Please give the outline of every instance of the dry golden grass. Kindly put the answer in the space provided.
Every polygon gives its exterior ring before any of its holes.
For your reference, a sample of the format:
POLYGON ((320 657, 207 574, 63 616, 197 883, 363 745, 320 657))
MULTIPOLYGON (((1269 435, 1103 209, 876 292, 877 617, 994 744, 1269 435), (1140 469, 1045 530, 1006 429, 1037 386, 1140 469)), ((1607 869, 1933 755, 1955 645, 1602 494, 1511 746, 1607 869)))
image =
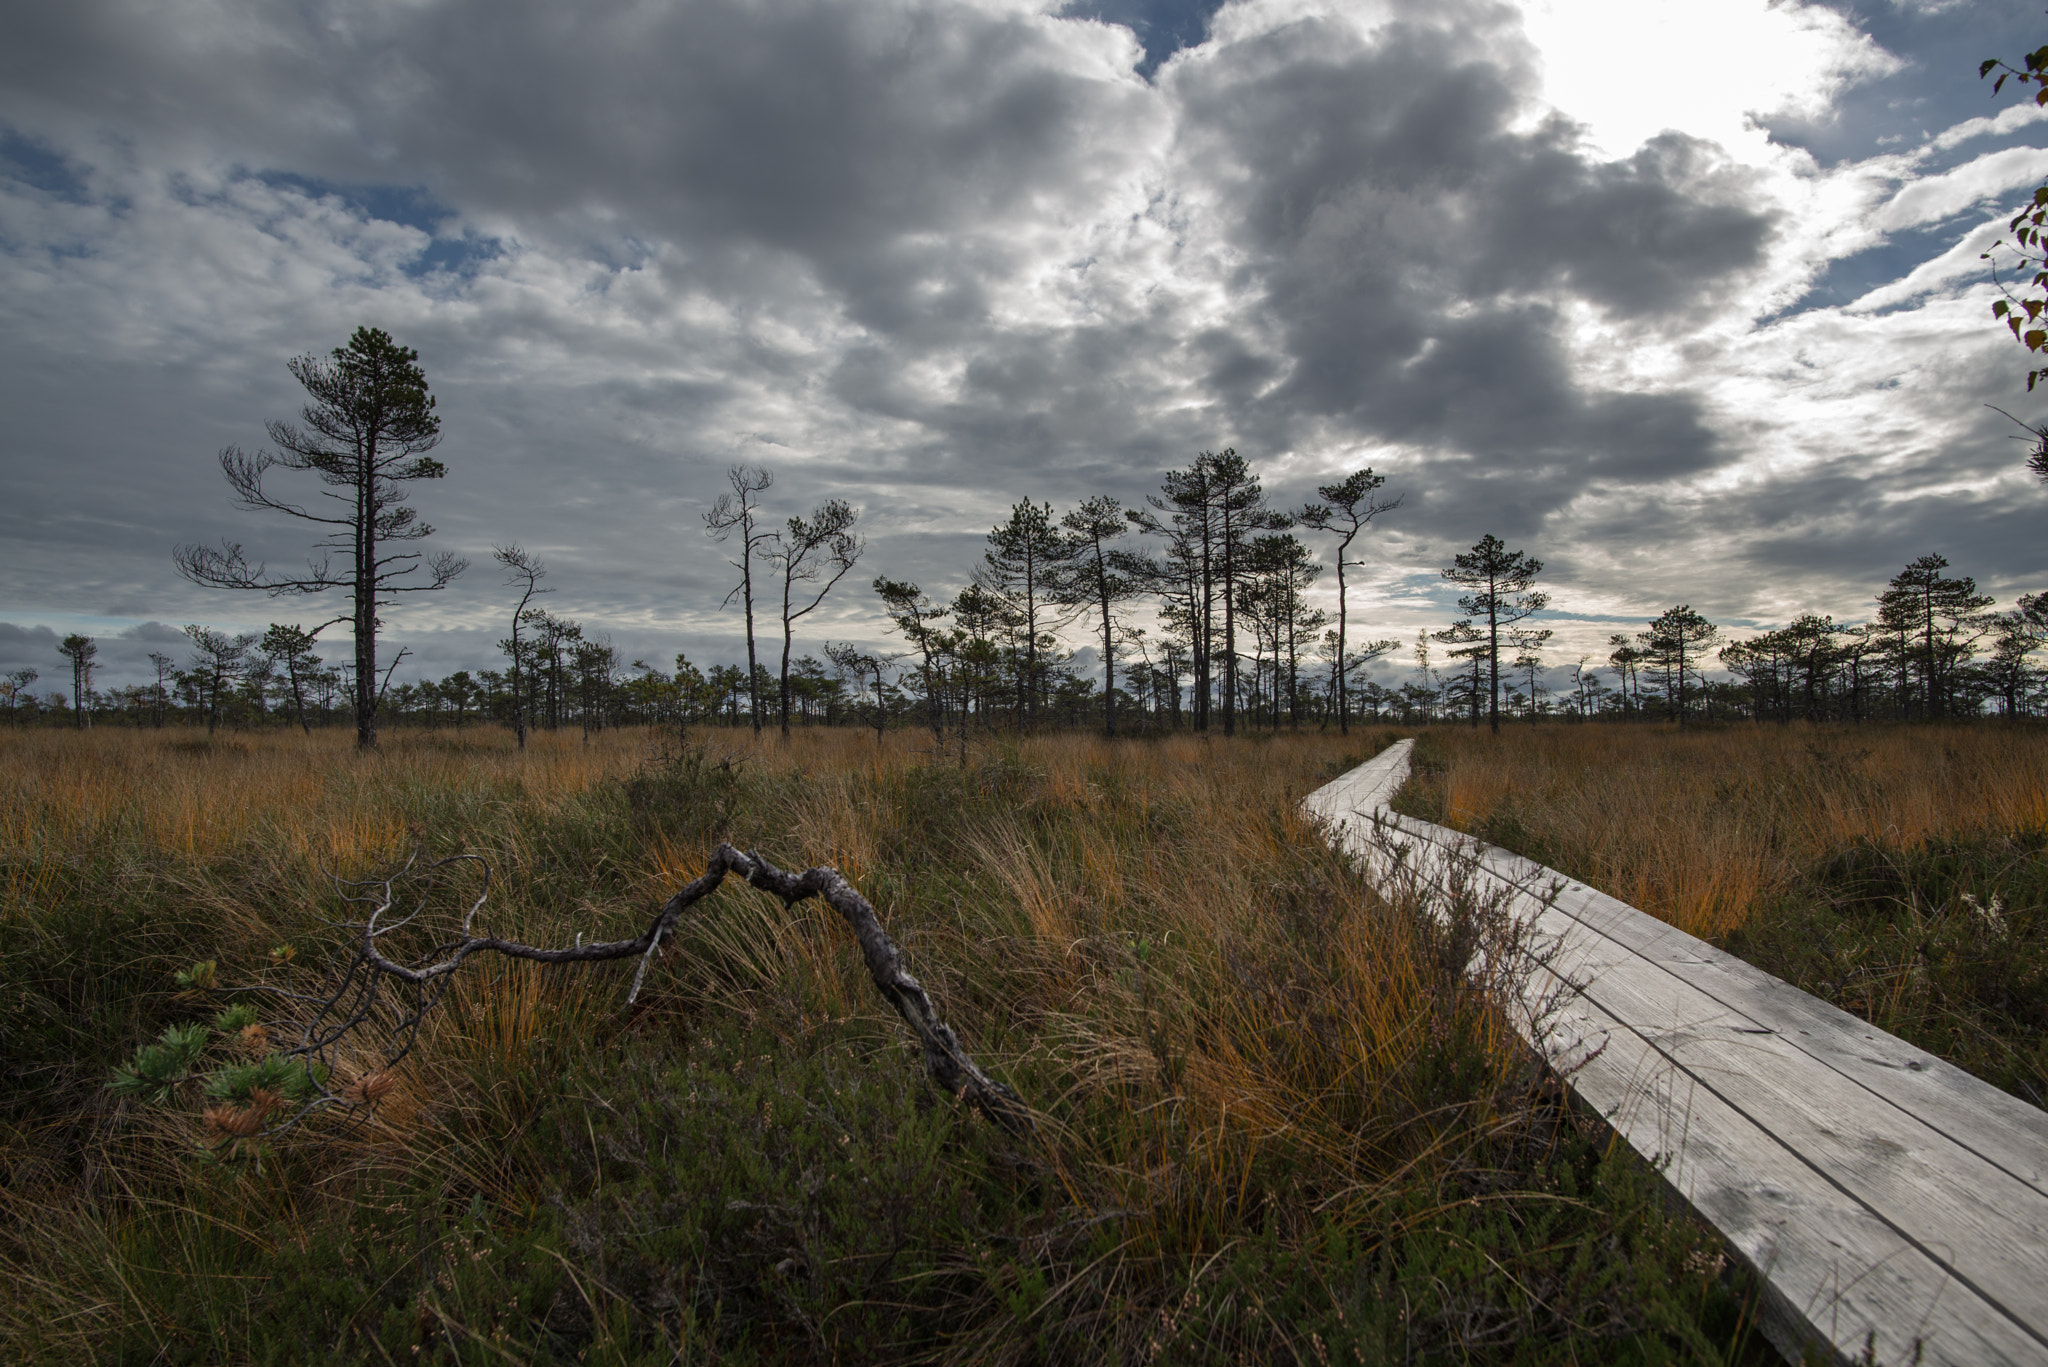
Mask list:
POLYGON ((337 867, 385 857, 407 842, 410 799, 510 788, 542 803, 573 797, 641 762, 647 743, 643 734, 606 732, 585 747, 574 733, 538 734, 523 757, 499 729, 392 733, 377 752, 359 756, 347 731, 230 733, 214 738, 181 729, 143 730, 104 728, 83 733, 45 729, 0 731, 0 851, 69 850, 112 839, 170 856, 207 859, 256 841, 283 856, 337 867))
MULTIPOLYGON (((517 1231, 544 1209, 597 1209, 605 1162, 589 1190, 564 1176, 608 1144, 633 1171, 658 1153, 619 1128, 647 1067, 681 1069, 700 1043, 746 1041, 794 1071, 852 1050, 864 1075, 901 1076, 904 1034, 830 910, 729 886, 685 923, 635 1012, 622 1010, 624 975, 479 961, 467 970, 403 1064, 385 1077, 367 1046, 338 1061, 341 1080, 375 1080, 378 1122, 339 1139, 316 1122, 287 1141, 291 1178, 231 1182, 195 1175, 188 1160, 206 1115, 109 1109, 104 1070, 191 1006, 163 985, 178 964, 217 956, 223 979, 317 989, 336 960, 334 876, 365 877, 413 847, 480 852, 497 872, 487 929, 532 943, 628 934, 726 838, 788 867, 834 863, 867 895, 976 1058, 1017 1085, 1042 1118, 1023 1188, 996 1181, 983 1195, 1032 1237, 974 1235, 955 1262, 999 1238, 1011 1271, 949 1282, 929 1313, 970 1325, 932 1357, 1013 1358, 1059 1315, 1071 1339, 1132 1356, 1212 1270, 1256 1247, 1305 1258, 1334 1238, 1364 1267, 1394 1243, 1431 1240, 1411 1295, 1441 1298, 1467 1259, 1441 1225, 1494 1218, 1479 1200, 1533 1200, 1531 1259, 1568 1261, 1581 1234, 1534 1234, 1593 1207, 1512 1188, 1493 1166, 1542 1143, 1527 1055, 1419 910, 1380 902, 1299 812, 1299 798, 1392 739, 1388 734, 1114 741, 1078 735, 975 739, 967 763, 933 756, 925 734, 802 729, 788 742, 743 731, 696 731, 689 754, 645 732, 539 737, 523 756, 501 731, 473 732, 393 733, 377 755, 355 755, 345 734, 199 737, 173 732, 0 735, 0 931, 72 937, 5 962, 23 1000, 83 1002, 101 1024, 44 1062, 74 1112, 0 1117, 0 1163, 46 1175, 0 1194, 0 1269, 34 1292, 0 1315, 0 1336, 64 1343, 84 1357, 151 1335, 232 1279, 212 1230, 225 1220, 278 1248, 313 1245, 301 1230, 355 1227, 371 1191, 409 1182, 423 1223, 441 1231, 473 1198, 517 1231), (155 898, 168 915, 150 952, 94 938, 121 921, 100 902, 155 898), (48 1178, 67 1142, 97 1145, 89 1170, 119 1175, 127 1205, 48 1178), (1022 1265, 1051 1278, 1050 1313, 1006 1300, 1022 1265), (541 1142, 537 1117, 569 1115, 567 1149, 541 1142), (301 945, 297 960, 272 962, 278 943, 301 945)), ((1261 1287, 1209 1310, 1247 1345, 1285 1342, 1293 1331, 1242 1309, 1282 1289, 1261 1287)), ((1551 1310, 1502 1290, 1508 1323, 1550 1323, 1551 1310)), ((634 1104, 683 1107, 663 1134, 712 1123, 667 1093, 634 1104)), ((580 1284, 602 1285, 603 1266, 563 1264, 580 1284)))
POLYGON ((1492 839, 1560 869, 1702 938, 1719 938, 1741 926, 1754 909, 1787 890, 1812 863, 1859 840, 1908 848, 1934 840, 2048 828, 2048 730, 1994 726, 1866 727, 1761 726, 1684 732, 1665 726, 1505 726, 1500 734, 1454 727, 1432 729, 1420 745, 1417 775, 1401 809, 1492 839))
MULTIPOLYGON (((728 763, 777 797, 734 826, 678 831, 656 822, 642 847, 602 853, 620 862, 630 896, 596 894, 545 907, 502 891, 485 918, 494 932, 547 941, 573 932, 625 934, 647 907, 703 868, 714 841, 730 836, 792 867, 832 863, 867 890, 942 997, 994 953, 1030 986, 1008 1019, 979 1020, 971 1003, 953 1010, 965 1031, 1017 1038, 1028 1055, 1073 1059, 1066 1086, 1090 1093, 1159 1069, 1159 1019, 1202 1023, 1214 1043, 1186 1060, 1175 1104, 1201 1120, 1180 1163, 1227 1149, 1238 1163, 1317 1100, 1300 1089, 1260 1001, 1218 951, 1266 939, 1269 890, 1321 842, 1295 804, 1330 775, 1334 755, 1367 751, 1333 736, 1112 742, 1073 733, 974 745, 977 812, 930 814, 931 831, 906 831, 903 795, 953 764, 934 761, 924 733, 801 729, 790 739, 717 729, 693 733, 707 767, 728 763), (901 876, 908 862, 957 858, 967 879, 1008 894, 997 904, 930 898, 901 876), (1015 803, 987 791, 989 758, 1015 778, 1015 803), (1174 970, 1149 978, 1132 954, 1156 945, 1174 970), (1150 838, 1161 807, 1190 838, 1150 838), (922 836, 936 848, 905 851, 922 836)), ((378 753, 357 755, 344 731, 202 737, 179 731, 18 732, 0 736, 0 848, 16 909, 34 905, 51 870, 113 846, 190 871, 189 894, 215 912, 224 962, 304 929, 274 904, 279 884, 304 897, 306 914, 333 906, 329 875, 360 876, 396 861, 417 841, 482 851, 504 874, 541 858, 539 827, 646 764, 663 743, 643 731, 536 736, 524 755, 498 729, 389 734, 378 753), (199 876, 227 860, 263 865, 264 885, 199 876)), ((695 930, 724 971, 693 985, 745 1010, 744 997, 773 988, 812 1004, 829 1018, 889 1020, 838 922, 816 901, 792 910, 741 892, 695 930)), ((403 1078, 386 1118, 398 1123, 419 1113, 412 1094, 457 1092, 462 1071, 518 1058, 548 1032, 605 1014, 611 995, 529 965, 474 972, 431 1025, 419 1067, 436 1076, 403 1078)), ((1368 1084, 1375 1058, 1418 1012, 1417 955, 1388 926, 1340 916, 1329 941, 1333 977, 1372 986, 1332 1028, 1364 1046, 1346 1091, 1368 1084)))

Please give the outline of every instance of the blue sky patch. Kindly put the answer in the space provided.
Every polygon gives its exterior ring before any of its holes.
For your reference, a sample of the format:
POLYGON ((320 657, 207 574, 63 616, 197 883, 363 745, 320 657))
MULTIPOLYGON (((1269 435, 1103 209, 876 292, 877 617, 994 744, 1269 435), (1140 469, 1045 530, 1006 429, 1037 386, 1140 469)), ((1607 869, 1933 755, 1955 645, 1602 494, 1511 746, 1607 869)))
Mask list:
POLYGON ((42 192, 72 203, 86 202, 86 183, 66 158, 38 141, 28 138, 5 126, 0 126, 0 173, 42 192))
POLYGON ((335 198, 361 217, 399 224, 428 234, 432 239, 424 251, 401 268, 407 276, 416 279, 440 273, 471 277, 480 265, 505 254, 498 238, 479 235, 469 231, 451 232, 459 216, 454 209, 439 201, 425 187, 382 184, 345 184, 283 172, 263 172, 256 177, 266 185, 291 189, 315 198, 335 198))
POLYGON ((1072 0, 1061 12, 1067 16, 1094 19, 1129 28, 1144 46, 1145 57, 1136 70, 1149 80, 1164 61, 1181 49, 1197 45, 1205 39, 1211 17, 1221 6, 1220 0, 1072 0))
POLYGON ((344 184, 286 172, 265 171, 255 177, 266 185, 295 190, 314 198, 336 198, 362 217, 396 223, 434 235, 439 225, 455 217, 456 211, 437 200, 423 187, 382 184, 344 184))
MULTIPOLYGON (((1831 261, 1802 299, 1776 316, 1781 318, 1816 309, 1848 305, 1872 290, 1901 280, 1919 266, 1951 250, 1960 235, 1957 220, 1894 232, 1879 246, 1831 261)), ((1983 277, 1989 278, 1988 266, 1983 277)))
MULTIPOLYGON (((1927 137, 1971 118, 1996 116, 2005 106, 2026 98, 2009 83, 1999 95, 1993 95, 1993 78, 1978 79, 1979 63, 1992 56, 2017 63, 2048 36, 2048 21, 2038 4, 1972 7, 1965 24, 1946 8, 1922 10, 1887 0, 1822 0, 1826 7, 1841 13, 1886 50, 1905 59, 1901 69, 1891 75, 1867 80, 1836 94, 1826 119, 1766 118, 1763 123, 1774 142, 1806 149, 1824 168, 1918 145, 1927 137)), ((2039 142, 2039 124, 2015 141, 2039 142)))

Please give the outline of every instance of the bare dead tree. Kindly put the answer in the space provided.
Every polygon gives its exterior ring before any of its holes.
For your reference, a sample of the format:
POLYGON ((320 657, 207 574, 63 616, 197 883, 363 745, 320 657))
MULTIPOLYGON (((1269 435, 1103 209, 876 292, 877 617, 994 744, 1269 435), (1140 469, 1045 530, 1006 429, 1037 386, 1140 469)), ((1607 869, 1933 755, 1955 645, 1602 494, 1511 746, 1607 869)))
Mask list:
POLYGON ((730 605, 736 595, 741 598, 744 609, 748 652, 748 681, 752 726, 757 736, 763 725, 756 646, 752 561, 776 541, 777 532, 760 524, 757 494, 773 486, 773 474, 764 468, 735 465, 726 472, 733 492, 719 496, 712 509, 703 514, 708 533, 722 543, 737 532, 740 558, 728 562, 741 571, 741 580, 726 597, 722 605, 730 605))
POLYGON ((640 934, 627 939, 546 948, 477 932, 490 891, 492 870, 478 855, 457 855, 420 866, 417 855, 388 877, 339 883, 347 903, 368 909, 362 919, 340 923, 357 937, 344 974, 324 998, 257 988, 312 1007, 295 1046, 275 1053, 290 1070, 289 1088, 256 1093, 241 1108, 216 1108, 208 1122, 227 1142, 254 1141, 286 1130, 317 1109, 339 1107, 362 1114, 392 1085, 390 1071, 412 1050, 423 1022, 473 955, 492 954, 536 963, 566 965, 638 959, 627 1001, 636 1001, 651 961, 689 909, 718 889, 729 872, 793 905, 812 896, 821 897, 852 929, 875 986, 917 1036, 932 1080, 1014 1133, 1034 1128, 1030 1109, 1010 1087, 988 1076, 967 1053, 922 985, 904 968, 902 952, 865 898, 834 868, 821 866, 795 873, 779 869, 759 855, 721 843, 703 875, 675 891, 640 934), (404 962, 385 951, 390 937, 420 922, 431 902, 435 884, 447 871, 470 866, 480 871, 483 881, 462 917, 459 934, 437 945, 423 958, 404 962), (388 1040, 380 1067, 334 1085, 339 1048, 380 1023, 388 1040), (408 899, 402 891, 411 876, 425 877, 408 899), (288 1115, 282 1098, 289 1092, 299 1103, 288 1115))
POLYGON ((522 596, 513 613, 511 638, 499 644, 511 660, 512 671, 514 725, 518 748, 523 751, 527 745, 529 727, 528 684, 525 672, 525 653, 522 648, 520 627, 533 597, 554 591, 539 585, 547 573, 545 563, 516 544, 493 548, 492 557, 506 572, 505 584, 522 589, 522 596))
POLYGON ((783 638, 779 691, 780 730, 785 739, 790 735, 790 661, 795 621, 818 607, 832 588, 851 570, 864 550, 864 539, 855 529, 861 512, 839 499, 830 499, 816 508, 809 519, 790 517, 783 531, 776 533, 764 555, 782 577, 781 619, 783 638), (806 606, 795 607, 797 584, 815 582, 821 578, 826 581, 806 606))

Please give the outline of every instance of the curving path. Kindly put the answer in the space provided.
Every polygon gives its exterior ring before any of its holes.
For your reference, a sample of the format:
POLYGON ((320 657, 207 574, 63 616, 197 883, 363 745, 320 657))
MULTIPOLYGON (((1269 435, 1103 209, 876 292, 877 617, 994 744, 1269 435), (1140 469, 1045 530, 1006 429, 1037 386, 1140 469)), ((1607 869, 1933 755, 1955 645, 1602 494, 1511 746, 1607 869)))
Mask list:
POLYGON ((1497 847, 1386 809, 1408 772, 1412 741, 1403 741, 1305 798, 1304 805, 1377 880, 1413 878, 1440 885, 1460 859, 1471 861, 1478 891, 1499 891, 1554 955, 1530 980, 1522 1030, 1569 1077, 1574 1093, 1624 1137, 1760 1276, 1767 1297, 1762 1327, 1792 1359, 1801 1343, 1826 1342, 1846 1361, 1873 1340, 1879 1363, 1999 1364, 2048 1364, 2048 1116, 1955 1067, 1626 904, 1497 847))

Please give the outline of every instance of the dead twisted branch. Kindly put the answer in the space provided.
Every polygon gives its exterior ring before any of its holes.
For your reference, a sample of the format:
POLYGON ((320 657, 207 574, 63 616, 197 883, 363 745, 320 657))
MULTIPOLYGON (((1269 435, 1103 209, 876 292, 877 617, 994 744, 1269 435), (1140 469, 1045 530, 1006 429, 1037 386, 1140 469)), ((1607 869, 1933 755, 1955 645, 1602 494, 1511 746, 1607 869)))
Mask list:
POLYGON ((919 1038, 929 1075, 941 1086, 1015 1133, 1031 1129, 1031 1111, 1010 1087, 988 1076, 969 1056, 922 985, 903 966, 901 949, 885 931, 872 906, 836 869, 825 865, 796 873, 781 870, 759 855, 720 843, 703 874, 674 892, 640 935, 626 939, 547 948, 475 932, 475 923, 489 896, 492 870, 478 855, 456 855, 424 866, 427 886, 409 910, 394 916, 400 882, 415 870, 418 856, 386 878, 344 883, 346 902, 370 908, 363 920, 343 923, 359 935, 342 981, 324 998, 282 994, 315 1006, 296 1047, 280 1053, 319 1066, 314 1096, 296 1114, 264 1131, 282 1130, 319 1105, 338 1103, 353 1108, 374 1102, 389 1073, 369 1074, 334 1092, 325 1084, 334 1048, 368 1022, 387 1015, 386 987, 400 994, 384 1066, 387 1071, 412 1049, 422 1021, 453 983, 455 973, 473 956, 485 953, 546 964, 568 965, 639 958, 628 1002, 637 998, 650 961, 690 908, 717 890, 729 872, 781 899, 787 908, 813 895, 822 898, 852 929, 875 986, 919 1038), (477 865, 484 882, 462 918, 460 937, 435 947, 422 962, 402 963, 384 952, 387 938, 413 924, 425 912, 436 876, 464 863, 477 865))

